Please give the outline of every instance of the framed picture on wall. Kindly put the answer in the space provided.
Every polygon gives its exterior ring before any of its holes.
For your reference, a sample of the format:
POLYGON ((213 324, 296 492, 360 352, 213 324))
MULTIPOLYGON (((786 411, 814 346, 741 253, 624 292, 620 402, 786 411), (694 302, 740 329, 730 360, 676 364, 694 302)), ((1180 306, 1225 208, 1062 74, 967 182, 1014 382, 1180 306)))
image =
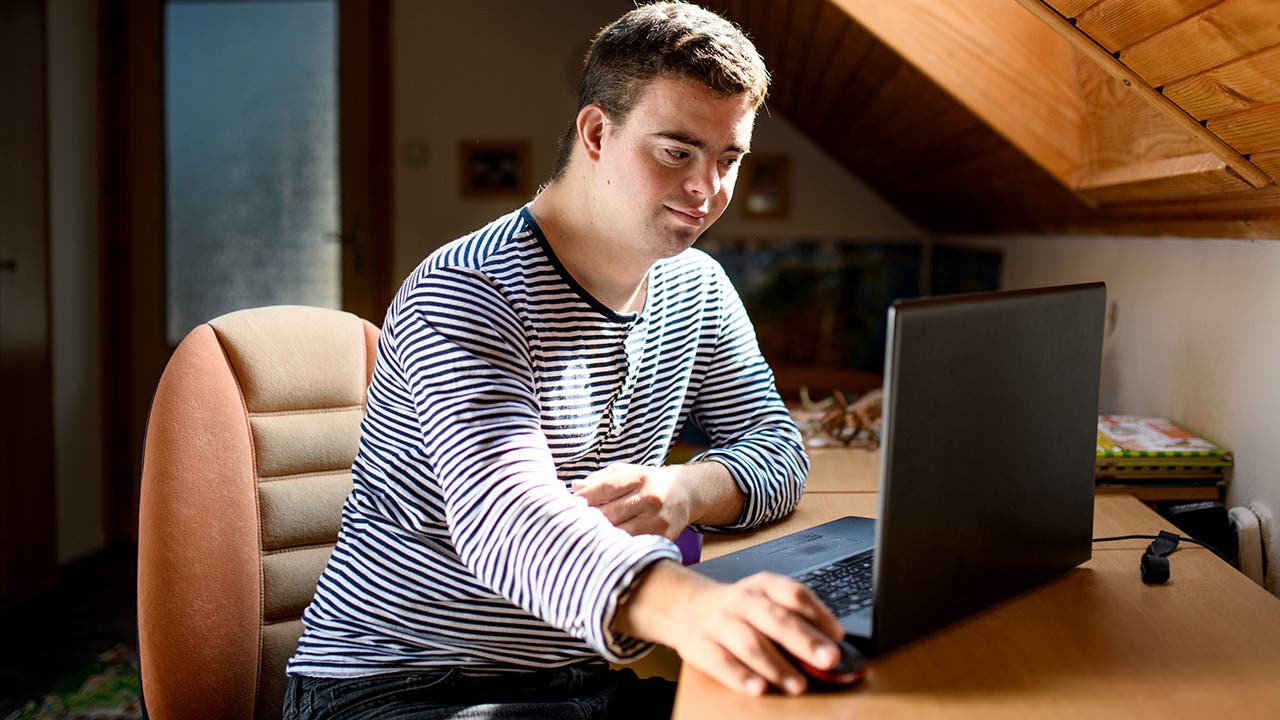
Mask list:
POLYGON ((791 166, 789 157, 777 154, 752 154, 747 156, 741 171, 741 195, 744 214, 749 217, 774 218, 786 217, 788 213, 791 189, 791 166))
POLYGON ((531 171, 530 144, 527 140, 465 140, 460 143, 460 194, 467 198, 527 198, 530 193, 530 175, 531 171))

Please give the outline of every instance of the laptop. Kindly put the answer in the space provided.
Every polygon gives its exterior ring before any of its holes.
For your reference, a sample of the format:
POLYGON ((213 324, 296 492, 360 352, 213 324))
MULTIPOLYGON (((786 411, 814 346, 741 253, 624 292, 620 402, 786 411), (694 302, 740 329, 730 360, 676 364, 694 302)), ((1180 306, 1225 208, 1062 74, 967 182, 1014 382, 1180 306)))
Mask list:
POLYGON ((824 599, 863 653, 882 654, 1054 578, 1090 558, 1098 402, 1106 294, 1104 283, 895 301, 888 313, 878 520, 849 516, 690 567, 705 575, 729 583, 765 569, 800 579, 824 599))

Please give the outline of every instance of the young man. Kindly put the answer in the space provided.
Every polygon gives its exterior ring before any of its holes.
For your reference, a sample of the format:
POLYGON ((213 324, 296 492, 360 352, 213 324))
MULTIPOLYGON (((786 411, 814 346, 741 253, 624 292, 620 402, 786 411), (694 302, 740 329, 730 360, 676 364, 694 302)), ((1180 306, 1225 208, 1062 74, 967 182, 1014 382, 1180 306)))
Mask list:
POLYGON ((685 570, 672 539, 690 525, 731 531, 782 518, 799 502, 808 465, 799 434, 783 407, 737 295, 716 263, 690 246, 725 211, 767 87, 767 72, 751 43, 731 23, 694 5, 667 3, 639 7, 600 32, 587 57, 578 115, 566 135, 552 181, 529 205, 435 252, 406 280, 386 315, 339 541, 304 618, 306 628, 290 667, 285 717, 576 717, 663 716, 670 713, 673 684, 609 670, 603 659, 626 663, 659 642, 740 692, 804 691, 803 677, 782 657, 779 646, 821 668, 834 664, 841 630, 835 618, 801 584, 766 574, 726 586, 685 570), (714 448, 685 466, 662 466, 676 434, 691 421, 711 438, 714 448))

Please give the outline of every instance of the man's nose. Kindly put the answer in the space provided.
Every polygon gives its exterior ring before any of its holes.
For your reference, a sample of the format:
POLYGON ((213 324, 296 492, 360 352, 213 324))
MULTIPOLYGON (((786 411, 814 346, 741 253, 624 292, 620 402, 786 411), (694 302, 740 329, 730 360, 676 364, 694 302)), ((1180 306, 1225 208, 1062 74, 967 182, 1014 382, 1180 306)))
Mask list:
POLYGON ((699 163, 693 166, 693 170, 686 180, 686 190, 690 193, 700 197, 709 198, 718 194, 721 188, 722 180, 717 162, 712 161, 707 163, 699 163))

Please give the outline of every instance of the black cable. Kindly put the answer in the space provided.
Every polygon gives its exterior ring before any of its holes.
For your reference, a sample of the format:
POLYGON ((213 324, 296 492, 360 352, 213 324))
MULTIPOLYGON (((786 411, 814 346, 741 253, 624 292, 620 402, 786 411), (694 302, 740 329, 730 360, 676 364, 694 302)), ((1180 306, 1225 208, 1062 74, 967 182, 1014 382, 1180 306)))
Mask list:
MULTIPOLYGON (((1092 538, 1093 543, 1119 541, 1133 539, 1138 539, 1157 540, 1160 536, 1154 535, 1131 534, 1133 535, 1128 535, 1098 538, 1092 538)), ((1232 563, 1219 550, 1208 544, 1187 536, 1177 536, 1180 542, 1187 542, 1201 546, 1211 551, 1218 557, 1229 564, 1232 563)))

